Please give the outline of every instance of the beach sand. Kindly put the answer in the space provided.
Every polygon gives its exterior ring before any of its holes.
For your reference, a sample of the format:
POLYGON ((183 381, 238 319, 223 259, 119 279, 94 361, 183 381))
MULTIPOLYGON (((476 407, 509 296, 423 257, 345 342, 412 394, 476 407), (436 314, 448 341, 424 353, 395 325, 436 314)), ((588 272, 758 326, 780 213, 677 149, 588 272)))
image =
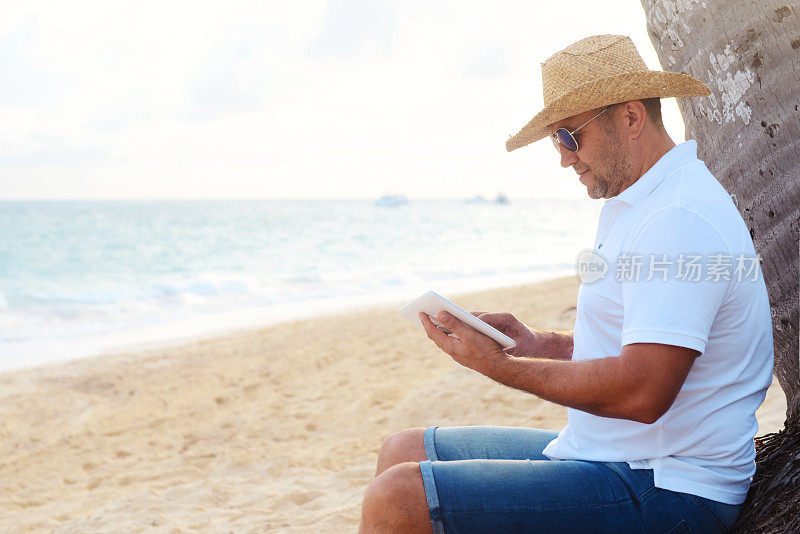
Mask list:
MULTIPOLYGON (((372 478, 381 440, 405 427, 433 425, 512 425, 560 430, 565 424, 565 408, 541 400, 529 394, 507 388, 453 362, 427 339, 422 329, 401 318, 393 305, 356 313, 293 322, 160 349, 123 353, 0 374, 0 532, 99 532, 356 532, 364 490, 372 478)), ((454 300, 466 308, 511 312, 537 328, 568 329, 573 325, 578 278, 570 277, 536 284, 463 295, 454 300)), ((760 434, 782 428, 786 400, 775 382, 759 412, 760 434)))

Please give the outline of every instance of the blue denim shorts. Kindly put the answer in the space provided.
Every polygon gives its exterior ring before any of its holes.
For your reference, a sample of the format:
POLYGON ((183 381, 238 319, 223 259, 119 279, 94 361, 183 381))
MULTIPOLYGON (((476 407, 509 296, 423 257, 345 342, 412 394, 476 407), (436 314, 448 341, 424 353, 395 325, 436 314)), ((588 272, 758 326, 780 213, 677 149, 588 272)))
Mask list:
POLYGON ((553 461, 541 454, 545 446, 557 436, 556 432, 530 428, 481 426, 435 427, 426 428, 424 439, 427 461, 419 462, 434 534, 535 532, 618 533, 720 533, 728 531, 738 516, 740 505, 731 505, 692 495, 654 487, 652 470, 630 468, 627 463, 562 460, 553 461))

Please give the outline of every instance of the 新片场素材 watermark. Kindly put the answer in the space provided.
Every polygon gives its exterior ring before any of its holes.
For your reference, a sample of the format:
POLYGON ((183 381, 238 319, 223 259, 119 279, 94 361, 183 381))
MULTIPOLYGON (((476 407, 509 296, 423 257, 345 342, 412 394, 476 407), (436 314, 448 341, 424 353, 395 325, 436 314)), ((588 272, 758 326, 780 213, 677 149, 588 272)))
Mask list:
MULTIPOLYGON (((680 254, 676 257, 668 254, 650 254, 620 253, 613 264, 614 279, 620 282, 646 282, 656 279, 664 281, 671 279, 695 282, 706 281, 718 282, 734 280, 739 281, 757 281, 760 270, 760 258, 757 254, 753 256, 742 254, 737 255, 723 254, 680 254)), ((576 265, 577 273, 583 283, 592 283, 605 277, 612 270, 607 260, 597 252, 585 249, 579 254, 576 265)))

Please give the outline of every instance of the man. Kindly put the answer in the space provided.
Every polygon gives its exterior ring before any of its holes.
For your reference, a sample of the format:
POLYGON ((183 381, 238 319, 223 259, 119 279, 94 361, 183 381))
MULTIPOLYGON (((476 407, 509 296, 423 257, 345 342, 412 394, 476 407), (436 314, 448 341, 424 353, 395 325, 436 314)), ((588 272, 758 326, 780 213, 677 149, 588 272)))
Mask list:
POLYGON ((506 144, 509 151, 551 135, 564 167, 572 167, 592 198, 606 198, 599 220, 596 241, 588 261, 601 276, 583 276, 573 333, 533 331, 508 313, 475 313, 517 341, 516 349, 505 353, 496 342, 443 313, 438 319, 459 338, 448 337, 423 314, 419 315, 429 337, 455 360, 497 381, 568 407, 568 425, 559 433, 527 428, 492 427, 412 428, 389 436, 381 447, 375 479, 366 490, 360 532, 725 532, 734 524, 754 470, 755 413, 771 381, 773 354, 771 319, 767 293, 749 233, 729 196, 697 157, 694 140, 675 146, 661 123, 659 97, 701 97, 710 93, 701 82, 681 74, 648 71, 628 37, 607 35, 585 38, 554 55, 542 65, 545 108, 506 144))

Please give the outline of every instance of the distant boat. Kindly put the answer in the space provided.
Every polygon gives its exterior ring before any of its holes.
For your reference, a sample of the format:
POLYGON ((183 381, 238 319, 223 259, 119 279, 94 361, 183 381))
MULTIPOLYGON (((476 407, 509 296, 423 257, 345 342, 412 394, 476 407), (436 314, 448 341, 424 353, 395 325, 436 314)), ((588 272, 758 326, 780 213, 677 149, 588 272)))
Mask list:
POLYGON ((507 196, 504 193, 500 192, 495 199, 494 203, 501 204, 509 204, 509 200, 507 196))
POLYGON ((481 195, 477 195, 473 197, 465 200, 468 203, 484 203, 488 201, 481 195))
POLYGON ((406 204, 409 202, 405 196, 401 195, 384 195, 375 201, 376 206, 388 207, 392 207, 401 205, 406 204))

